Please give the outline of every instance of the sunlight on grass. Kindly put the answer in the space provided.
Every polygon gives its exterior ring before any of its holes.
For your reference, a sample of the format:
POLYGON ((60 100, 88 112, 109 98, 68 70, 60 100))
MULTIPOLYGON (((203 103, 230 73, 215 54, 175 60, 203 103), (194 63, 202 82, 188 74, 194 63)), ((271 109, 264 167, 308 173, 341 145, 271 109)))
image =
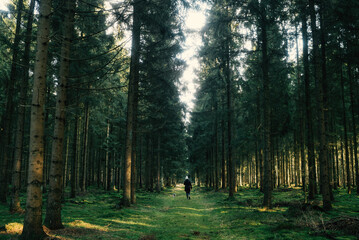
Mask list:
POLYGON ((270 209, 266 208, 258 208, 256 209, 260 212, 274 212, 272 213, 277 212, 284 212, 285 210, 277 208, 270 209))
POLYGON ((21 234, 23 229, 23 224, 15 222, 11 222, 13 223, 9 223, 5 225, 6 232, 9 234, 21 234))
MULTIPOLYGON (((305 239, 322 240, 327 238, 322 234, 329 234, 337 239, 357 239, 355 235, 351 235, 340 230, 323 230, 323 225, 329 220, 345 216, 357 217, 359 211, 358 196, 346 194, 345 190, 339 190, 335 192, 336 201, 333 203, 334 209, 328 213, 304 212, 298 208, 294 215, 288 210, 296 206, 302 196, 301 190, 293 189, 289 191, 284 189, 277 190, 274 204, 275 208, 268 210, 261 207, 261 194, 259 190, 249 189, 241 191, 236 201, 228 201, 227 193, 209 191, 203 188, 194 187, 193 191, 197 193, 195 198, 188 201, 183 195, 183 187, 167 189, 162 194, 156 194, 145 192, 138 192, 138 202, 134 207, 114 211, 113 207, 118 200, 118 195, 114 193, 107 193, 102 191, 96 192, 67 201, 63 206, 63 221, 66 228, 52 231, 44 227, 45 232, 52 237, 61 240, 87 240, 110 239, 156 239, 161 240, 184 239, 209 239, 218 240, 227 239, 305 239), (177 193, 174 197, 170 192, 177 193)), ((23 215, 15 214, 8 214, 8 207, 0 205, 0 233, 0 239, 15 239, 22 232, 23 215)))
POLYGON ((102 226, 96 225, 82 221, 83 220, 76 220, 74 221, 66 224, 72 227, 80 227, 84 228, 93 229, 99 230, 107 232, 108 231, 108 227, 104 227, 102 226))
POLYGON ((187 207, 176 207, 177 209, 181 209, 195 211, 199 212, 208 211, 208 209, 202 208, 204 209, 199 209, 187 207))
POLYGON ((140 222, 128 221, 119 220, 115 219, 117 220, 110 220, 113 222, 123 224, 132 225, 136 225, 150 227, 155 227, 152 225, 140 222))

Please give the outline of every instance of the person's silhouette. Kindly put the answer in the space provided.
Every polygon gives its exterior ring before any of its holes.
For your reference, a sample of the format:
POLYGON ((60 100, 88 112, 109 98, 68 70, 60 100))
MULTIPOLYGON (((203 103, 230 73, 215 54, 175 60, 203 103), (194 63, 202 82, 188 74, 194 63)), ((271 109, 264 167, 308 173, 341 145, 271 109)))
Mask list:
POLYGON ((186 194, 188 200, 192 199, 190 197, 190 192, 192 188, 192 185, 187 175, 186 178, 184 182, 186 194))

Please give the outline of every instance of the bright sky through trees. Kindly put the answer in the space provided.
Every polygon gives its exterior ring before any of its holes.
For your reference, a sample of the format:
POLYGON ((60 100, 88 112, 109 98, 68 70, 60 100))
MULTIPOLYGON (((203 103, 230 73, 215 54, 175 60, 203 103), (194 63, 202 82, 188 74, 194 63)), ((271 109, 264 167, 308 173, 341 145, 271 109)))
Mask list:
POLYGON ((181 79, 181 82, 183 85, 184 90, 181 91, 181 101, 187 105, 189 111, 193 109, 194 103, 193 101, 195 97, 196 86, 195 81, 196 76, 195 71, 199 68, 199 64, 198 60, 196 56, 198 50, 202 43, 200 33, 201 28, 205 25, 206 17, 203 9, 196 10, 192 9, 188 11, 185 22, 185 28, 186 40, 184 44, 184 51, 182 57, 186 62, 188 66, 185 70, 181 79))
POLYGON ((9 0, 0 0, 0 10, 7 10, 7 5, 9 2, 9 0))

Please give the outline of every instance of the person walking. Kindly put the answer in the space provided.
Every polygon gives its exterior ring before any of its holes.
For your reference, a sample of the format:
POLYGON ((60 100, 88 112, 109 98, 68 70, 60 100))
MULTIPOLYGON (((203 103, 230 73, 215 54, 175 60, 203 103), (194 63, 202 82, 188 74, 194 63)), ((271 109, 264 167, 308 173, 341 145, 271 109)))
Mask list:
POLYGON ((188 177, 187 175, 186 178, 184 182, 186 195, 188 200, 192 199, 190 197, 190 192, 192 188, 192 186, 191 182, 188 177))

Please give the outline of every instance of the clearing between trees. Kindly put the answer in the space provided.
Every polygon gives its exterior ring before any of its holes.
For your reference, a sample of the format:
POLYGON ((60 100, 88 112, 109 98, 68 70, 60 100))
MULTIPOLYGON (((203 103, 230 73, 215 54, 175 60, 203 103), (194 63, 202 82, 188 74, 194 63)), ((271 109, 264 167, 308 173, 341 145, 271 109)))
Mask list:
MULTIPOLYGON (((261 207, 262 193, 257 189, 239 189, 235 196, 235 200, 228 200, 227 193, 223 192, 208 191, 204 188, 194 187, 191 196, 191 200, 186 199, 183 184, 173 188, 169 188, 158 194, 141 191, 137 194, 137 204, 130 207, 118 210, 114 207, 121 197, 117 192, 106 193, 97 189, 91 189, 87 194, 71 199, 67 199, 63 207, 63 221, 65 229, 53 231, 45 229, 46 233, 54 239, 135 239, 149 240, 160 239, 356 239, 359 235, 359 221, 357 217, 359 210, 359 197, 355 195, 349 195, 342 191, 336 192, 335 209, 327 213, 321 211, 320 202, 314 202, 310 205, 301 204, 302 194, 301 189, 274 189, 275 201, 273 210, 266 211, 261 207)), ((18 214, 8 214, 8 207, 0 205, 0 239, 16 239, 22 230, 23 216, 18 214)))

